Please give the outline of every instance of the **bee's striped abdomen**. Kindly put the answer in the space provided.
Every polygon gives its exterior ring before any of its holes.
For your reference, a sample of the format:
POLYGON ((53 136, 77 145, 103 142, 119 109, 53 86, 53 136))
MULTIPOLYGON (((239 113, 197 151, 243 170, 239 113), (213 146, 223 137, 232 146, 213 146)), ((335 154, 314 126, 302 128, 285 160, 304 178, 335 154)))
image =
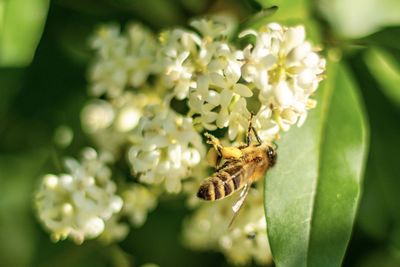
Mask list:
POLYGON ((210 177, 205 180, 201 185, 197 194, 198 197, 203 199, 212 201, 224 198, 230 195, 239 189, 244 185, 243 174, 243 167, 241 164, 237 164, 222 169, 217 172, 210 177))

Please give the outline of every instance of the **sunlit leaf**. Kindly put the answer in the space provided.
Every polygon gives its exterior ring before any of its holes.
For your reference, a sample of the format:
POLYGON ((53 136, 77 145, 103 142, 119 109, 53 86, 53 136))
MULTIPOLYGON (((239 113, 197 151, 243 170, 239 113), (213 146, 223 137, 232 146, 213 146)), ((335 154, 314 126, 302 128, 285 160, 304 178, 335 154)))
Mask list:
POLYGON ((270 22, 278 22, 282 23, 286 25, 292 25, 302 23, 308 19, 309 9, 308 1, 304 0, 286 0, 282 1, 272 0, 253 0, 253 2, 261 7, 261 10, 257 13, 256 13, 241 26, 242 29, 249 28, 256 28, 263 24, 270 22))
POLYGON ((335 31, 340 35, 349 38, 359 38, 375 32, 384 27, 398 25, 400 24, 400 1, 394 0, 354 0, 350 1, 344 0, 337 0, 333 1, 329 0, 318 0, 317 2, 319 9, 324 17, 328 20, 335 31))
POLYGON ((319 90, 318 97, 318 107, 314 110, 310 111, 310 115, 305 125, 300 128, 293 128, 286 134, 282 136, 278 151, 278 163, 268 174, 265 180, 265 202, 269 239, 276 266, 280 267, 325 266, 340 266, 349 240, 360 194, 360 189, 367 144, 367 131, 363 112, 358 94, 357 89, 344 65, 331 62, 328 69, 327 80, 319 90))
POLYGON ((368 50, 365 55, 365 61, 372 75, 379 84, 384 94, 398 107, 400 107, 400 65, 396 61, 391 58, 390 54, 386 53, 383 49, 374 48, 368 50))
POLYGON ((261 26, 273 22, 278 22, 285 26, 293 26, 302 25, 306 28, 307 34, 307 39, 315 43, 320 43, 320 31, 318 23, 310 16, 310 6, 308 0, 286 0, 282 1, 272 0, 252 0, 257 4, 262 8, 262 9, 240 24, 240 30, 251 28, 257 29, 261 26))
POLYGON ((295 23, 308 18, 309 10, 309 0, 267 0, 269 1, 263 0, 264 4, 267 6, 278 6, 278 10, 273 18, 275 21, 282 22, 291 22, 291 21, 295 23))
POLYGON ((49 2, 48 0, 31 0, 27 1, 23 0, 4 0, 0 2, 0 66, 24 66, 30 63, 32 59, 43 30, 48 8, 49 2))

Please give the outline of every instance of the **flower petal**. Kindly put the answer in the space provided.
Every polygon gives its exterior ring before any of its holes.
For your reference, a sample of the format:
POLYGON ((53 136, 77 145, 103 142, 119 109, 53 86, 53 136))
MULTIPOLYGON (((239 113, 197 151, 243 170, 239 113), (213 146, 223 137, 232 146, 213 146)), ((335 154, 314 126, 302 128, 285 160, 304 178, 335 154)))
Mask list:
POLYGON ((238 83, 234 85, 233 91, 241 96, 246 97, 250 97, 254 94, 252 92, 246 85, 238 83))

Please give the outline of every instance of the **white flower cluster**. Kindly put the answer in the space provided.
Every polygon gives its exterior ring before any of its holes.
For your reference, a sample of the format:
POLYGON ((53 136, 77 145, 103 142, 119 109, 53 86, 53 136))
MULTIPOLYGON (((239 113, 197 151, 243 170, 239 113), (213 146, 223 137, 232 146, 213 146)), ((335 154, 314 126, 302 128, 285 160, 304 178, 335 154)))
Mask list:
POLYGON ((258 264, 263 265, 271 262, 272 258, 266 232, 266 220, 264 215, 263 198, 262 194, 255 189, 251 189, 247 198, 245 204, 240 213, 229 230, 228 226, 232 217, 232 207, 235 199, 231 198, 213 203, 210 206, 205 204, 199 207, 192 216, 185 221, 184 228, 184 240, 186 244, 194 249, 205 250, 215 250, 223 252, 228 260, 235 265, 245 265, 251 263, 253 258, 258 264))
POLYGON ((316 90, 322 78, 321 74, 324 72, 326 61, 316 53, 309 42, 305 41, 305 30, 303 26, 286 28, 276 23, 272 23, 267 25, 258 31, 248 30, 241 33, 240 37, 251 36, 256 38, 255 44, 250 44, 243 49, 244 57, 244 64, 242 67, 242 73, 244 80, 253 84, 259 91, 259 100, 261 104, 260 111, 256 119, 256 127, 260 130, 262 137, 265 129, 272 128, 274 124, 278 125, 280 129, 286 131, 295 123, 302 124, 306 117, 308 109, 315 107, 316 101, 309 98, 316 90), (271 127, 266 127, 266 120, 272 121, 271 127))
POLYGON ((143 94, 126 91, 110 100, 94 99, 90 100, 81 111, 81 121, 83 130, 91 136, 99 147, 105 150, 113 152, 114 154, 118 152, 122 145, 127 143, 130 133, 137 125, 140 118, 143 116, 144 106, 156 104, 160 102, 159 98, 148 94, 143 94))
POLYGON ((134 184, 125 189, 122 195, 124 201, 123 212, 126 216, 127 215, 131 223, 136 226, 140 226, 144 224, 147 218, 147 214, 155 208, 157 204, 157 199, 158 195, 157 193, 142 185, 138 184, 134 184))
POLYGON ((167 192, 173 193, 177 193, 181 191, 181 180, 187 178, 190 174, 191 169, 198 164, 205 153, 201 137, 194 129, 191 119, 180 115, 163 105, 148 106, 145 115, 141 119, 133 134, 130 138, 132 144, 129 148, 128 155, 128 160, 134 173, 138 174, 141 182, 149 184, 164 184, 167 192))
MULTIPOLYGON (((221 19, 214 21, 201 20, 190 23, 199 33, 180 29, 162 33, 162 53, 161 60, 164 71, 164 80, 168 88, 172 86, 174 96, 179 99, 188 99, 189 115, 195 117, 194 122, 199 124, 208 130, 213 130, 229 126, 232 133, 239 127, 246 127, 249 113, 240 113, 246 105, 244 99, 240 102, 241 98, 251 97, 253 93, 248 87, 240 81, 243 53, 235 48, 228 40, 232 25, 221 19)), ((235 134, 230 134, 233 140, 235 134)))
POLYGON ((90 92, 95 96, 105 95, 112 98, 119 95, 128 87, 136 88, 144 86, 147 81, 148 76, 152 74, 155 70, 155 56, 157 47, 157 43, 154 35, 146 28, 139 24, 131 24, 126 35, 121 35, 118 25, 105 25, 100 27, 91 42, 92 48, 96 50, 96 59, 89 73, 89 78, 91 82, 90 92))
POLYGON ((228 42, 227 30, 228 26, 219 21, 213 22, 196 21, 191 24, 200 34, 187 30, 177 29, 162 33, 160 64, 163 68, 163 81, 167 88, 171 88, 175 97, 179 99, 186 99, 190 108, 189 115, 194 117, 194 122, 202 125, 205 129, 210 130, 228 127, 228 135, 230 140, 234 140, 238 133, 243 133, 246 128, 250 113, 246 105, 254 95, 258 95, 257 104, 259 110, 252 108, 252 112, 257 112, 255 119, 255 125, 263 139, 273 140, 281 129, 286 131, 295 123, 302 124, 306 117, 308 109, 315 106, 315 101, 309 98, 317 88, 325 68, 325 60, 319 57, 309 42, 305 41, 305 30, 303 26, 287 28, 275 23, 268 24, 258 31, 252 30, 247 30, 241 33, 239 37, 253 36, 256 41, 240 49, 228 42), (213 30, 219 26, 219 31, 213 30))
POLYGON ((52 174, 48 174, 44 176, 39 190, 36 195, 36 205, 40 219, 46 227, 51 232, 52 238, 56 241, 69 237, 79 244, 85 240, 97 237, 104 231, 105 225, 111 218, 121 210, 123 203, 122 199, 116 195, 116 185, 111 179, 111 170, 105 165, 112 162, 112 157, 108 154, 98 154, 93 148, 86 148, 83 153, 83 157, 81 162, 71 158, 66 160, 65 163, 68 172, 57 176, 52 174))

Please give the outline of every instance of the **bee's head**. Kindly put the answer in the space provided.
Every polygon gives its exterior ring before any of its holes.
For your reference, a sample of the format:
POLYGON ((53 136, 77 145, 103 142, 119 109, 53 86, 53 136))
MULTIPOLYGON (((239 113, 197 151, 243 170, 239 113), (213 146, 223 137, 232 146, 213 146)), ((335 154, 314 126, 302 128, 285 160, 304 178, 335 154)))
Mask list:
POLYGON ((275 165, 277 158, 277 156, 276 149, 270 146, 267 146, 266 153, 268 158, 269 166, 269 167, 273 167, 275 165))

